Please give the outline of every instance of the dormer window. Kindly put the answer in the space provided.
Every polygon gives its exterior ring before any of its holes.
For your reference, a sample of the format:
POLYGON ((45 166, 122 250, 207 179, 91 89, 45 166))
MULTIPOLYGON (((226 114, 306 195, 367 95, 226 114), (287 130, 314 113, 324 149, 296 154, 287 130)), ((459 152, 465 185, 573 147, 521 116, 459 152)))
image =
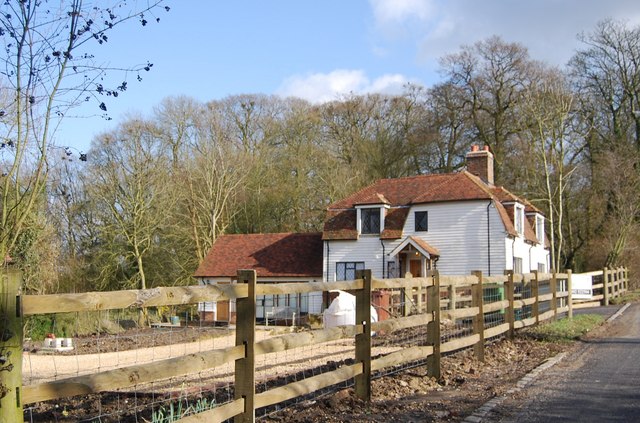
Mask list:
POLYGON ((536 226, 536 236, 538 243, 543 244, 544 244, 545 237, 544 226, 544 217, 538 214, 536 214, 536 220, 535 218, 536 226))
POLYGON ((380 208, 364 208, 360 210, 360 234, 380 234, 381 230, 381 217, 380 208))
POLYGON ((524 233, 524 221, 525 215, 524 211, 525 211, 523 206, 519 204, 516 204, 514 208, 514 224, 517 234, 522 236, 524 233))

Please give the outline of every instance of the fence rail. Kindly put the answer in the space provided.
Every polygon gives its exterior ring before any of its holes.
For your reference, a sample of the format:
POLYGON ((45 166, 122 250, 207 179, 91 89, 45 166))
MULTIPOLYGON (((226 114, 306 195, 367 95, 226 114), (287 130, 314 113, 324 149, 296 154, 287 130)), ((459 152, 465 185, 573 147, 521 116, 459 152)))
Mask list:
MULTIPOLYGON (((129 389, 142 384, 234 364, 234 400, 193 416, 186 417, 180 421, 223 421, 233 417, 238 421, 254 421, 256 409, 277 404, 353 379, 357 396, 370 399, 372 375, 384 369, 418 361, 426 363, 429 375, 440 377, 440 357, 444 353, 472 347, 477 358, 483 361, 485 341, 503 335, 513 338, 514 330, 557 317, 561 313, 572 315, 571 272, 514 274, 510 271, 500 276, 485 276, 479 271, 467 276, 446 276, 433 272, 423 278, 374 279, 368 269, 351 281, 307 283, 257 284, 255 271, 238 271, 238 283, 234 285, 160 288, 111 292, 51 295, 16 295, 20 277, 16 274, 3 275, 3 312, 6 328, 17 328, 25 315, 178 305, 233 299, 237 301, 236 345, 228 348, 200 352, 138 365, 30 385, 22 386, 20 376, 22 339, 18 328, 13 330, 19 339, 2 345, 3 356, 13 360, 10 371, 0 372, 3 387, 0 401, 0 419, 6 421, 22 421, 22 405, 74 396, 129 389), (256 296, 305 293, 332 290, 347 290, 356 296, 356 324, 284 335, 256 342, 256 296), (256 393, 256 357, 341 340, 352 340, 355 345, 353 363, 291 383, 256 393), (395 345, 395 350, 372 357, 372 333, 392 333, 417 328, 426 330, 425 338, 414 346, 395 345), (383 321, 371 322, 372 290, 389 292, 390 297, 405 300, 389 305, 396 317, 383 321)), ((601 290, 604 303, 626 291, 628 278, 626 269, 603 269, 601 283, 593 286, 601 290)))

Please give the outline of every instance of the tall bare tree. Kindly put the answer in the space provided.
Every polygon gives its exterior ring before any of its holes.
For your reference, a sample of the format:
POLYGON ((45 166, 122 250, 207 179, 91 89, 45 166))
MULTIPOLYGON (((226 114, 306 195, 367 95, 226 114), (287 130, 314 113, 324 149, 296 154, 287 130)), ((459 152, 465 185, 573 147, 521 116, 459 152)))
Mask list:
MULTIPOLYGON (((103 250, 109 256, 106 262, 130 267, 128 273, 128 287, 147 288, 146 261, 152 248, 157 244, 159 234, 165 223, 173 202, 169 187, 168 159, 160 143, 147 123, 138 119, 130 119, 113 132, 104 134, 96 139, 90 152, 91 173, 95 177, 90 190, 97 202, 97 207, 104 212, 101 219, 103 241, 108 243, 103 250)), ((104 286, 113 282, 113 276, 105 272, 101 276, 100 281, 104 286)))
MULTIPOLYGON (((0 106, 0 257, 2 262, 11 255, 46 187, 50 150, 56 126, 72 108, 88 100, 104 111, 108 108, 102 96, 114 97, 126 89, 127 81, 115 82, 113 88, 103 85, 103 80, 110 69, 100 65, 95 57, 95 49, 107 42, 109 33, 128 20, 137 19, 144 26, 161 0, 142 3, 119 1, 98 6, 92 2, 73 0, 57 2, 45 2, 38 0, 8 0, 3 3, 0 15, 0 42, 2 46, 0 83, 7 93, 0 106)), ((151 68, 151 62, 136 68, 125 69, 135 73, 151 68)))
POLYGON ((495 176, 498 181, 507 184, 515 177, 507 172, 507 160, 510 142, 519 130, 518 119, 519 107, 523 100, 522 93, 531 78, 531 68, 532 62, 526 48, 519 44, 506 42, 495 36, 471 46, 466 46, 458 53, 445 56, 441 61, 441 66, 448 83, 460 89, 464 99, 465 107, 472 123, 474 141, 489 146, 495 157, 495 176))
MULTIPOLYGON (((576 91, 580 93, 579 106, 582 125, 588 149, 591 181, 591 197, 588 203, 590 218, 591 238, 604 237, 610 221, 620 219, 619 213, 624 210, 636 210, 627 203, 639 201, 640 191, 633 191, 637 188, 635 174, 613 184, 608 166, 638 172, 639 162, 629 168, 628 159, 638 157, 636 153, 640 151, 640 26, 632 27, 621 21, 606 20, 599 23, 593 32, 580 35, 583 46, 570 61, 570 68, 576 91), (630 184, 625 189, 620 185, 626 180, 630 184), (614 162, 617 157, 620 161, 619 167, 614 162), (604 198, 605 204, 600 204, 604 198), (620 192, 626 193, 621 197, 620 192)), ((633 229, 638 224, 638 216, 633 214, 633 220, 624 217, 617 233, 618 240, 609 244, 613 247, 607 254, 606 265, 616 266, 633 229)))
POLYGON ((546 214, 548 233, 550 239, 551 267, 558 270, 565 268, 564 254, 565 244, 565 210, 570 188, 570 179, 575 171, 583 147, 582 139, 574 134, 572 122, 574 114, 574 95, 564 74, 557 70, 539 67, 539 76, 526 88, 521 109, 522 129, 520 135, 526 143, 524 162, 533 167, 533 181, 529 182, 527 189, 530 199, 534 201, 541 199, 546 214))

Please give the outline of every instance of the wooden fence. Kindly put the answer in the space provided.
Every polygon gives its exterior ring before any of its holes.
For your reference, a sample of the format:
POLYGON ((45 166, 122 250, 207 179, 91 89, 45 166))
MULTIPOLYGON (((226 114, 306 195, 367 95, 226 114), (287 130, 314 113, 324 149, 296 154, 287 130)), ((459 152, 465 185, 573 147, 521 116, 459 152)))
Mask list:
MULTIPOLYGON (((240 270, 237 284, 217 286, 196 286, 54 295, 19 295, 20 276, 16 273, 3 274, 2 313, 4 317, 0 361, 0 421, 23 421, 23 405, 81 395, 130 389, 138 385, 199 372, 235 362, 234 400, 208 411, 182 418, 183 422, 250 421, 255 420, 255 410, 295 398, 353 379, 357 396, 370 399, 372 375, 381 370, 411 362, 425 361, 430 375, 439 378, 441 354, 473 346, 477 359, 483 360, 485 341, 498 336, 512 337, 515 330, 557 317, 560 312, 572 316, 571 272, 546 274, 536 272, 522 275, 507 272, 502 276, 487 276, 478 271, 468 276, 444 276, 434 272, 423 278, 373 279, 369 270, 359 273, 354 281, 268 284, 257 284, 255 271, 240 270), (22 316, 41 314, 181 305, 235 299, 237 314, 236 339, 235 346, 185 355, 164 360, 27 386, 21 385, 22 347, 22 316), (356 296, 356 324, 325 329, 292 333, 256 342, 256 295, 275 295, 327 291, 347 290, 356 296), (255 390, 255 360, 257 356, 338 340, 355 338, 355 355, 353 364, 259 393, 255 390), (426 326, 426 343, 412 346, 372 359, 372 332, 390 332, 426 326), (392 296, 402 295, 406 300, 399 317, 377 322, 371 320, 371 293, 378 290, 389 291, 392 296), (446 321, 466 322, 470 329, 452 336, 446 321)), ((628 288, 626 269, 604 270, 603 301, 622 294, 628 288)))

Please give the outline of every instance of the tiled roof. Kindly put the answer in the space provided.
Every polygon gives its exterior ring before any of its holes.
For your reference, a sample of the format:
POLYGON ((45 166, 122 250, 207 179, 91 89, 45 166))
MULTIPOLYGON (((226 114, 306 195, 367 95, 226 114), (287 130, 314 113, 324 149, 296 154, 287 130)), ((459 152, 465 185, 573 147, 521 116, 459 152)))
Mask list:
POLYGON ((379 193, 373 193, 366 198, 362 198, 356 205, 370 205, 377 204, 375 205, 384 204, 390 204, 389 200, 386 199, 385 196, 379 193))
MULTIPOLYGON (((415 204, 446 201, 485 199, 490 198, 490 194, 478 186, 472 178, 477 178, 467 172, 423 175, 410 177, 390 179, 383 179, 353 194, 348 197, 329 206, 329 209, 345 209, 352 208, 357 205, 374 204, 370 201, 380 194, 392 206, 403 206, 415 204)), ((377 204, 382 203, 378 200, 377 204)))
POLYGON ((322 268, 323 246, 321 233, 279 233, 277 234, 259 234, 225 235, 218 238, 204 260, 195 272, 194 277, 235 277, 238 269, 255 269, 258 277, 322 277, 322 268))
MULTIPOLYGON (((542 212, 526 200, 516 196, 504 188, 488 184, 478 177, 466 171, 457 173, 424 175, 391 179, 383 179, 329 206, 323 232, 323 240, 354 240, 358 238, 356 227, 356 206, 370 204, 384 204, 389 206, 385 220, 385 228, 381 234, 381 239, 398 239, 402 237, 402 231, 411 205, 443 202, 492 199, 509 235, 517 236, 513 223, 513 211, 507 203, 518 202, 524 205, 526 212, 542 212)), ((535 232, 529 223, 525 222, 525 239, 535 242, 535 232)))
POLYGON ((385 225, 380 237, 382 239, 398 239, 402 237, 402 232, 404 224, 410 210, 409 206, 396 208, 388 209, 385 218, 385 225))
POLYGON ((357 213, 355 209, 337 210, 329 209, 326 214, 324 225, 323 239, 338 240, 346 240, 357 239, 358 236, 356 226, 357 213))
POLYGON ((536 207, 527 200, 521 197, 517 196, 501 186, 496 186, 492 188, 493 195, 494 194, 499 202, 517 202, 525 206, 525 213, 531 213, 533 212, 542 214, 542 212, 536 207))
POLYGON ((415 236, 410 236, 412 237, 409 237, 415 244, 419 246, 423 249, 428 252, 430 256, 440 256, 439 250, 429 244, 424 240, 420 238, 415 236))

